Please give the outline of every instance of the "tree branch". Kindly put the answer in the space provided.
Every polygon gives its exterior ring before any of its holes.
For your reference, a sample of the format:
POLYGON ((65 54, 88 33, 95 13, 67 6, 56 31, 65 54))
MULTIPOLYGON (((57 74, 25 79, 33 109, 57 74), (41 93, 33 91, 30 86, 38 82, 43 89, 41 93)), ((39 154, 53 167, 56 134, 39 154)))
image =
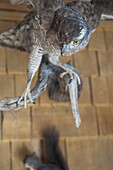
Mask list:
MULTIPOLYGON (((70 80, 70 76, 67 74, 61 79, 59 75, 65 71, 61 68, 50 63, 47 56, 44 56, 41 64, 39 70, 38 78, 35 86, 31 91, 31 96, 33 100, 34 100, 40 96, 44 91, 46 89, 47 85, 49 86, 49 90, 50 97, 58 101, 65 101, 64 98, 64 94, 66 100, 70 98, 72 109, 72 110, 76 124, 76 127, 79 127, 81 122, 78 110, 78 91, 82 89, 82 85, 78 85, 77 78, 74 74, 72 80, 70 80), (56 79, 58 81, 59 79, 59 86, 53 84, 55 83, 51 83, 56 79), (50 93, 51 90, 52 93, 50 93), (59 92, 60 89, 60 94, 59 92)), ((18 97, 11 97, 13 98, 7 97, 0 101, 0 110, 5 111, 18 110, 24 107, 24 101, 22 100, 18 103, 20 96, 18 97)), ((69 63, 68 63, 68 67, 72 69, 72 66, 74 71, 74 69, 76 69, 69 63)), ((30 103, 29 99, 27 99, 27 104, 30 103)))
MULTIPOLYGON (((31 91, 31 95, 33 100, 34 100, 40 96, 44 91, 46 88, 48 84, 48 81, 50 77, 56 78, 56 77, 58 78, 61 72, 62 73, 64 70, 59 67, 55 66, 48 61, 48 57, 46 56, 44 56, 42 60, 42 62, 40 66, 39 71, 37 82, 35 86, 31 91)), ((20 97, 20 96, 16 97, 7 97, 0 101, 0 110, 5 111, 18 110, 24 107, 24 103, 22 99, 18 105, 18 101, 20 97)), ((30 103, 29 99, 27 99, 27 104, 30 103)))

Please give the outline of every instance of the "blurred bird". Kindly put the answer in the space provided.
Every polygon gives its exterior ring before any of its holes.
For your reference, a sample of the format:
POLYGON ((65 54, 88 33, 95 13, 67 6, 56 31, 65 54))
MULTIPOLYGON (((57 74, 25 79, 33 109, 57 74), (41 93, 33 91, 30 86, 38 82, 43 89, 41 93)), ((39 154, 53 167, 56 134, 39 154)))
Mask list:
POLYGON ((52 128, 48 128, 45 130, 44 130, 42 135, 43 135, 45 142, 46 150, 45 159, 47 163, 43 163, 39 158, 36 153, 30 154, 32 155, 27 155, 24 160, 23 162, 25 167, 30 169, 31 170, 68 170, 68 166, 66 161, 62 154, 62 153, 59 146, 59 135, 55 128, 54 127, 52 128))
POLYGON ((30 86, 33 78, 40 65, 43 55, 48 54, 50 62, 57 66, 62 68, 66 71, 60 75, 62 78, 65 74, 69 74, 71 79, 73 79, 73 75, 77 77, 78 83, 79 84, 81 83, 79 73, 78 75, 77 71, 68 65, 60 62, 59 59, 60 56, 68 56, 72 54, 81 50, 86 47, 89 41, 91 35, 96 29, 100 22, 100 19, 112 18, 113 10, 113 1, 109 0, 93 0, 90 2, 88 2, 77 0, 66 4, 63 0, 10 0, 12 4, 24 4, 32 10, 25 18, 24 20, 12 28, 5 32, 0 35, 0 45, 18 49, 22 51, 26 51, 30 52, 28 66, 28 83, 27 87, 17 103, 24 99, 25 105, 25 109, 27 105, 27 97, 32 103, 33 101, 30 91, 30 86))

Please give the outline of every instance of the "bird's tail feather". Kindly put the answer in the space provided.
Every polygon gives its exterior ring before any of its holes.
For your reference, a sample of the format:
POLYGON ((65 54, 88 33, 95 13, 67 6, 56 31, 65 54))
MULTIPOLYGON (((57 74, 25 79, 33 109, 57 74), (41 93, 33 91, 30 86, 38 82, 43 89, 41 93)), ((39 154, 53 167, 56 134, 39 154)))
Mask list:
POLYGON ((68 170, 68 167, 66 162, 63 156, 59 147, 59 135, 55 128, 55 127, 51 128, 47 128, 47 129, 43 131, 43 136, 45 140, 46 149, 46 153, 47 161, 50 163, 54 164, 58 166, 63 170, 68 170))
POLYGON ((101 14, 101 18, 102 20, 105 19, 113 19, 113 0, 92 0, 91 3, 95 5, 95 9, 96 7, 97 9, 101 14))

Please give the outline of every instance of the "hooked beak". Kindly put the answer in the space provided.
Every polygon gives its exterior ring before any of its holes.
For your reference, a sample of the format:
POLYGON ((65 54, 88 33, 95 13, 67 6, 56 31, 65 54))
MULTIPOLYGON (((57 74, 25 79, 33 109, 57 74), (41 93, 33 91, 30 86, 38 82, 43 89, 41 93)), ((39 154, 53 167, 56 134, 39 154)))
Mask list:
POLYGON ((66 48, 67 50, 67 45, 65 44, 64 43, 61 51, 61 56, 63 56, 63 53, 64 55, 66 48))

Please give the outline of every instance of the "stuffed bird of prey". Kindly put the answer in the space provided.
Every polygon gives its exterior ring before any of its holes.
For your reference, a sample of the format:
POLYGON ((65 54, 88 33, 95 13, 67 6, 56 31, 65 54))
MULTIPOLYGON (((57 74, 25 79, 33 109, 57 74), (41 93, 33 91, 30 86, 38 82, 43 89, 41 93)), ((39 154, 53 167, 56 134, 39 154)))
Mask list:
POLYGON ((62 78, 65 74, 69 74, 71 80, 73 77, 73 75, 76 76, 79 85, 81 82, 80 77, 76 69, 67 64, 62 63, 58 60, 60 56, 68 56, 73 54, 81 50, 86 47, 89 41, 91 35, 96 29, 100 22, 100 19, 107 19, 113 18, 113 0, 93 0, 89 2, 78 0, 71 2, 66 4, 64 0, 10 0, 12 4, 25 4, 32 11, 26 16, 24 20, 15 26, 0 35, 0 45, 18 49, 18 50, 30 52, 28 66, 28 83, 27 87, 22 95, 18 101, 19 102, 24 99, 26 108, 27 102, 27 97, 32 103, 33 101, 30 91, 30 86, 33 78, 40 65, 43 55, 47 54, 49 62, 65 70, 61 75, 62 78))

